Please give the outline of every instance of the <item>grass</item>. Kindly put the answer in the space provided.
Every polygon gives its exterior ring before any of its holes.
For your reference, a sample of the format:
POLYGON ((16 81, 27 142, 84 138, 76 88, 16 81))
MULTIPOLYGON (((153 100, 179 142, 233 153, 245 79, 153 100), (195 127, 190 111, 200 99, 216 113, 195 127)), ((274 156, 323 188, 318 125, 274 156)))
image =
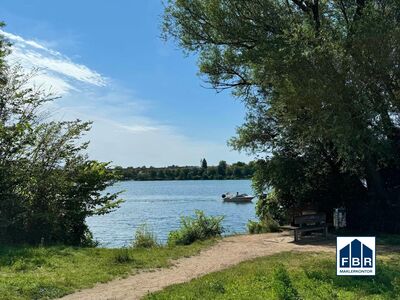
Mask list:
POLYGON ((390 234, 381 234, 376 237, 376 243, 379 245, 389 245, 400 246, 400 235, 390 234))
POLYGON ((400 253, 391 253, 377 256, 377 275, 373 277, 358 277, 336 276, 335 263, 335 254, 329 253, 291 253, 287 252, 242 263, 236 266, 220 272, 210 274, 183 284, 171 286, 160 292, 148 295, 146 300, 173 299, 247 299, 251 300, 262 299, 280 299, 284 300, 309 299, 400 299, 400 253))
POLYGON ((136 230, 134 239, 131 245, 135 248, 151 248, 159 246, 159 244, 157 240, 157 238, 152 229, 146 224, 142 224, 136 230))
MULTIPOLYGON (((388 252, 384 254, 378 252, 377 265, 377 277, 337 277, 335 271, 335 255, 331 253, 283 253, 246 262, 221 272, 213 273, 187 283, 172 286, 159 293, 149 295, 147 299, 309 299, 400 299, 400 253, 388 252)), ((57 298, 82 288, 88 288, 99 282, 105 282, 117 277, 124 277, 134 273, 139 269, 165 267, 169 265, 169 260, 196 254, 203 248, 211 245, 214 241, 205 241, 186 246, 143 248, 124 248, 116 249, 94 248, 78 248, 58 246, 50 247, 10 247, 0 246, 0 299, 48 299, 57 298)), ((390 245, 400 245, 400 236, 384 235, 377 238, 377 244, 390 245)))
POLYGON ((400 246, 400 235, 398 234, 393 234, 374 232, 366 232, 352 231, 344 229, 340 229, 334 232, 337 236, 376 236, 376 241, 377 245, 385 245, 400 246))
POLYGON ((94 248, 78 248, 57 246, 51 247, 10 247, 0 246, 0 299, 14 300, 19 299, 50 299, 60 297, 82 288, 88 288, 99 282, 105 282, 119 276, 123 277, 133 273, 139 269, 165 267, 169 265, 169 260, 196 254, 203 248, 211 245, 214 241, 204 241, 187 246, 165 247, 159 247, 148 249, 138 249, 126 248, 116 249, 94 248))

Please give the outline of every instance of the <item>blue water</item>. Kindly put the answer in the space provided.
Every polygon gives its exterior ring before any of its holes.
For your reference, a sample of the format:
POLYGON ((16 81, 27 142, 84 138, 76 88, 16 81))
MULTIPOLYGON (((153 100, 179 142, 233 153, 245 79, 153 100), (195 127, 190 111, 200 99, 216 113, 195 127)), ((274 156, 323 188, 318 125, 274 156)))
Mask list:
POLYGON ((95 239, 99 241, 101 246, 108 247, 116 247, 127 246, 132 241, 136 228, 141 224, 145 223, 151 227, 160 242, 165 242, 170 231, 178 228, 180 224, 180 216, 192 215, 196 209, 202 210, 208 215, 224 215, 223 225, 226 230, 225 234, 240 233, 246 232, 246 225, 249 219, 255 219, 255 205, 256 199, 253 199, 253 203, 245 204, 226 203, 222 202, 221 195, 227 191, 253 194, 250 180, 198 180, 196 181, 132 181, 120 182, 109 188, 110 192, 125 190, 121 196, 125 201, 118 210, 106 215, 90 217, 86 220, 95 239))

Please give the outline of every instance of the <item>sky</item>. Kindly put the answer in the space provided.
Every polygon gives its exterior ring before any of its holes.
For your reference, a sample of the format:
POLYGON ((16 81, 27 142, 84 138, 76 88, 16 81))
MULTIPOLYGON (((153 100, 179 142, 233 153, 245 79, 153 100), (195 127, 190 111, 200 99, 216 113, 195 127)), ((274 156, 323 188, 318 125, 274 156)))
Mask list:
POLYGON ((85 138, 91 141, 88 152, 90 158, 105 161, 111 161, 113 165, 138 166, 199 165, 201 158, 206 158, 209 164, 216 164, 223 159, 229 163, 251 160, 243 153, 239 153, 227 147, 227 140, 235 134, 235 128, 243 123, 245 114, 244 105, 227 91, 218 94, 206 85, 199 76, 195 55, 185 56, 173 41, 164 42, 160 37, 163 8, 161 0, 120 0, 116 1, 74 0, 65 1, 43 0, 2 0, 0 4, 1 18, 7 26, 0 32, 13 43, 13 51, 8 59, 10 64, 20 64, 27 72, 33 69, 39 70, 32 83, 61 96, 51 107, 52 117, 60 120, 79 119, 93 121, 92 129, 85 138))

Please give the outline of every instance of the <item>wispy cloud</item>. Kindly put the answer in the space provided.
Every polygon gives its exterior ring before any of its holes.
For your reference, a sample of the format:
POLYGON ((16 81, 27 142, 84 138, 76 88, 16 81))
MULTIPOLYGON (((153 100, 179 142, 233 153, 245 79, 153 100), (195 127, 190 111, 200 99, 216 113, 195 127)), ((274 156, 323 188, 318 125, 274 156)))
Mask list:
POLYGON ((8 59, 10 63, 17 63, 28 69, 39 68, 39 73, 35 81, 40 81, 45 88, 50 88, 59 94, 65 94, 72 90, 80 90, 80 83, 100 87, 106 85, 107 81, 102 75, 84 65, 75 63, 71 59, 57 51, 48 48, 36 41, 26 39, 20 36, 0 30, 0 34, 12 42, 12 52, 8 59))
POLYGON ((222 159, 233 161, 246 159, 235 152, 229 151, 223 139, 218 143, 205 140, 198 140, 184 134, 177 128, 173 126, 173 120, 157 120, 148 116, 148 112, 153 107, 154 102, 139 98, 134 91, 120 86, 113 80, 107 78, 87 66, 75 62, 61 53, 45 46, 52 43, 44 42, 39 42, 0 30, 0 33, 13 43, 12 52, 9 58, 9 63, 17 63, 28 70, 39 68, 41 72, 33 78, 33 83, 62 96, 60 100, 51 105, 51 110, 54 118, 63 119, 70 119, 77 118, 94 121, 93 127, 88 136, 91 142, 88 150, 91 158, 106 161, 111 161, 117 165, 128 165, 139 166, 143 165, 164 166, 172 164, 182 165, 199 163, 200 158, 206 157, 210 163, 215 163, 222 159))
POLYGON ((44 51, 50 52, 56 55, 61 53, 48 49, 40 44, 36 42, 31 40, 27 40, 17 35, 15 35, 11 33, 0 30, 0 34, 1 34, 9 40, 18 42, 20 47, 23 47, 24 44, 28 45, 37 49, 46 50, 44 51))

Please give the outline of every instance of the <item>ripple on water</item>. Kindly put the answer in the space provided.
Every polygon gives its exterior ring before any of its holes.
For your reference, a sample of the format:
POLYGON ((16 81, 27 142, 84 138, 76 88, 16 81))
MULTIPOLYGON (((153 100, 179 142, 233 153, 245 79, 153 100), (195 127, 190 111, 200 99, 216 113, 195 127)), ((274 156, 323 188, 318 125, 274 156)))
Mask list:
POLYGON ((128 245, 132 241, 136 228, 140 225, 146 223, 151 227, 160 241, 165 242, 170 231, 179 228, 181 216, 192 215, 196 209, 202 210, 208 215, 221 215, 225 216, 223 224, 227 234, 234 233, 242 233, 246 231, 246 225, 249 219, 255 219, 255 202, 248 204, 224 203, 221 199, 222 194, 229 191, 252 194, 250 180, 200 180, 198 181, 148 181, 144 182, 134 181, 120 182, 109 188, 110 193, 121 190, 125 191, 121 196, 125 201, 118 210, 106 215, 87 218, 87 222, 95 238, 105 247, 119 247, 128 245))

